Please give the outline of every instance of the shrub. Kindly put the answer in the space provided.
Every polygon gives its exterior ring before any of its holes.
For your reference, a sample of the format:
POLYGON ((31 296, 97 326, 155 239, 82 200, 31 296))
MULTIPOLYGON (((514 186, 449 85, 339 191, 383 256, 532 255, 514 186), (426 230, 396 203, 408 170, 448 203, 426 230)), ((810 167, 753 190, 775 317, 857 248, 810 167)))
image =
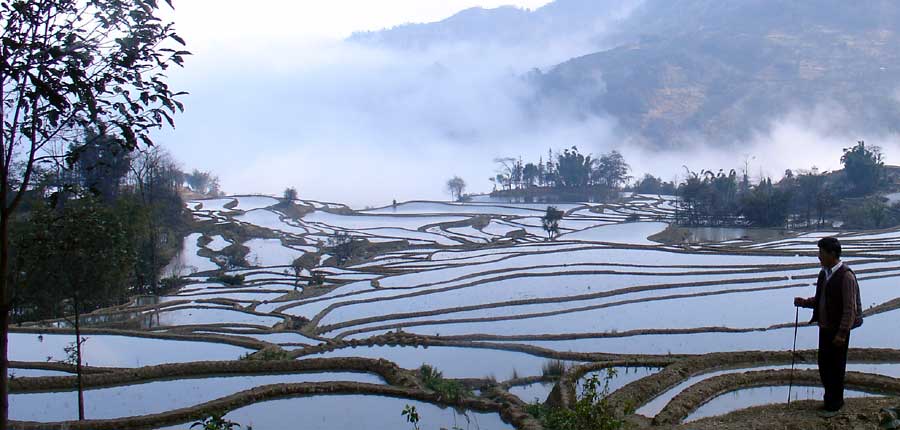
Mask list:
POLYGON ((243 285, 245 279, 245 275, 241 274, 230 275, 226 274, 222 274, 212 278, 212 280, 228 285, 243 285))
POLYGON ((326 273, 321 271, 312 271, 310 279, 308 283, 309 286, 319 286, 323 285, 326 281, 326 273))
POLYGON ((163 292, 176 290, 183 286, 188 284, 189 280, 185 278, 175 277, 168 277, 160 280, 159 287, 163 292))
POLYGON ((455 402, 458 401, 464 397, 472 395, 472 392, 460 382, 444 379, 442 372, 441 372, 429 365, 423 364, 419 370, 419 376, 425 386, 429 389, 439 393, 443 399, 455 402))
POLYGON ((879 198, 873 197, 874 198, 856 199, 845 206, 843 215, 844 227, 858 229, 878 229, 892 226, 898 224, 894 215, 896 208, 892 208, 879 198))
POLYGON ((415 406, 412 406, 407 404, 402 411, 401 415, 405 417, 407 421, 413 426, 414 430, 420 430, 419 423, 420 419, 419 415, 415 406))
POLYGON ((241 356, 238 360, 247 361, 274 361, 289 360, 291 359, 287 351, 279 348, 266 348, 268 349, 263 349, 254 353, 247 353, 241 356))
POLYGON ((284 203, 287 205, 298 199, 298 191, 293 187, 289 187, 284 190, 283 195, 284 203))
POLYGON ((624 422, 616 418, 615 414, 607 400, 609 389, 609 382, 615 375, 615 370, 608 369, 603 382, 596 373, 586 380, 582 386, 583 390, 572 409, 550 407, 537 402, 528 406, 527 411, 540 421, 543 427, 548 430, 618 430, 624 426, 624 422))
MULTIPOLYGON (((193 429, 198 427, 202 430, 231 430, 240 429, 241 425, 231 421, 224 419, 222 414, 214 414, 201 421, 198 421, 192 424, 190 428, 193 429)), ((252 430, 252 427, 247 426, 247 430, 252 430)))
POLYGON ((542 365, 542 375, 545 377, 559 378, 564 374, 567 369, 566 365, 563 361, 559 360, 549 360, 542 365))
POLYGON ((342 266, 353 258, 361 249, 361 241, 350 234, 350 233, 341 231, 328 238, 326 246, 330 253, 332 253, 336 259, 339 266, 342 266))

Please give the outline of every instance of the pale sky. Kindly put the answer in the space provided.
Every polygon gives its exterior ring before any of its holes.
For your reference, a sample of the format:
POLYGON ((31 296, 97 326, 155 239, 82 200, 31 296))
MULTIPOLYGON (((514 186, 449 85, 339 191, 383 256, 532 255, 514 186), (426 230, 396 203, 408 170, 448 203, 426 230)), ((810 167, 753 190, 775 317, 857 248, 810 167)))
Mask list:
POLYGON ((509 5, 532 9, 548 4, 549 0, 255 0, 251 2, 244 0, 185 0, 175 2, 174 19, 179 30, 194 46, 211 40, 252 38, 265 40, 275 37, 330 38, 345 38, 355 31, 376 30, 412 22, 434 22, 448 17, 462 10, 477 6, 488 8, 509 5))

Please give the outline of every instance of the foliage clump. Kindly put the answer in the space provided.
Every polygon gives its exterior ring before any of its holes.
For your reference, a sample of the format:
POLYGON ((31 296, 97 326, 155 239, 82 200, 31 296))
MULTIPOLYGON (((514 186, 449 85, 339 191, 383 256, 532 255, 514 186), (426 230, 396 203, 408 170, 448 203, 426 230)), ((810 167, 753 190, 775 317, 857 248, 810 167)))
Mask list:
POLYGON ((471 396, 472 392, 458 381, 448 380, 444 378, 442 372, 427 364, 423 364, 419 369, 419 377, 423 383, 427 388, 440 394, 443 400, 456 402, 467 396, 471 396))
POLYGON ((545 214, 541 219, 543 229, 548 233, 548 240, 552 240, 555 236, 559 234, 559 221, 564 217, 564 212, 558 209, 554 206, 548 206, 545 214))
POLYGON ((238 360, 247 361, 277 361, 290 360, 291 358, 288 352, 279 348, 268 348, 252 353, 247 353, 241 356, 238 360))
POLYGON ((348 262, 362 249, 361 240, 356 238, 349 233, 344 231, 341 231, 328 238, 327 245, 326 245, 329 252, 334 255, 338 265, 341 266, 348 262))
POLYGON ((232 275, 226 274, 221 274, 211 278, 214 281, 223 283, 223 284, 232 286, 243 285, 245 280, 245 275, 241 274, 236 274, 232 275))
MULTIPOLYGON (((191 429, 199 428, 199 430, 233 430, 242 429, 241 425, 232 421, 224 419, 222 414, 214 414, 204 419, 196 422, 191 425, 191 429)), ((248 426, 246 430, 252 430, 252 427, 248 426)))
POLYGON ((559 378, 566 372, 567 368, 566 363, 560 360, 549 360, 542 365, 542 375, 545 377, 559 378))
POLYGON ((609 382, 615 375, 615 371, 608 368, 605 377, 601 382, 600 375, 594 374, 585 380, 582 386, 582 392, 571 409, 565 408, 551 407, 537 402, 528 406, 527 409, 530 414, 540 421, 543 427, 548 430, 617 430, 623 428, 625 422, 617 417, 607 399, 609 392, 609 382))

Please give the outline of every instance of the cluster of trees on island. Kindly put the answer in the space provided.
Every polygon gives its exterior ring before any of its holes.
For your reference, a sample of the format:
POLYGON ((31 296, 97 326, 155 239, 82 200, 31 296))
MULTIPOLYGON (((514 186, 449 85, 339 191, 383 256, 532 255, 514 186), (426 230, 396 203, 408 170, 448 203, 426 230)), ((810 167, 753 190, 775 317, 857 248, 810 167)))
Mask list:
MULTIPOLYGON (((629 165, 618 151, 612 151, 598 157, 581 153, 576 146, 559 152, 548 151, 548 162, 541 157, 537 163, 525 162, 520 158, 499 158, 495 160, 499 167, 496 176, 489 178, 494 185, 491 197, 513 199, 527 202, 606 201, 617 199, 623 190, 641 194, 665 195, 676 199, 674 220, 680 225, 695 226, 743 226, 807 228, 821 227, 838 218, 848 228, 881 228, 900 223, 900 207, 894 206, 882 195, 890 191, 900 191, 894 181, 900 174, 885 166, 883 154, 878 146, 867 146, 863 140, 844 149, 839 158, 843 169, 832 172, 821 172, 816 167, 806 170, 787 170, 778 181, 766 176, 751 181, 748 159, 741 173, 734 169, 710 169, 695 171, 685 166, 684 180, 667 182, 649 173, 632 183, 629 165)), ((457 176, 446 182, 447 190, 455 200, 467 200, 465 180, 457 176)), ((559 217, 554 211, 550 218, 559 217)))
POLYGON ((808 228, 830 226, 829 221, 840 219, 847 228, 882 228, 900 222, 900 212, 879 194, 891 191, 891 176, 879 148, 860 141, 856 145, 844 149, 840 159, 843 169, 832 172, 821 172, 815 168, 797 171, 787 170, 778 181, 766 176, 752 184, 746 169, 740 175, 734 170, 708 170, 697 172, 687 169, 687 177, 675 190, 677 201, 676 221, 683 225, 721 226, 726 225, 748 225, 762 227, 779 227, 808 228))
POLYGON ((597 158, 590 154, 582 154, 575 146, 559 152, 549 151, 546 163, 542 156, 537 163, 524 161, 520 158, 498 158, 494 160, 499 167, 497 175, 488 179, 494 184, 493 194, 500 196, 513 196, 534 197, 551 193, 574 195, 580 194, 589 197, 608 197, 619 190, 631 179, 629 175, 630 167, 619 152, 614 150, 597 158))

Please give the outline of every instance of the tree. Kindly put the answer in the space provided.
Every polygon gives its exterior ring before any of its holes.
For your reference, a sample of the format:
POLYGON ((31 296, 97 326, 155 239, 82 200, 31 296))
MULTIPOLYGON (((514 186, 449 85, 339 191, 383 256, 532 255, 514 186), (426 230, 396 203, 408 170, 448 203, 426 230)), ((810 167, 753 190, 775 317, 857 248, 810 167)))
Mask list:
POLYGON ((535 182, 540 176, 540 172, 539 167, 532 163, 528 163, 524 166, 522 175, 524 183, 526 187, 530 187, 534 186, 535 182))
POLYGON ((127 203, 115 206, 102 205, 95 196, 89 195, 69 202, 60 210, 41 204, 32 210, 28 221, 17 227, 15 245, 18 263, 16 267, 21 284, 26 286, 34 304, 43 309, 60 309, 60 313, 74 315, 73 325, 76 331, 75 352, 78 386, 79 421, 84 419, 83 387, 81 382, 82 346, 80 315, 110 304, 110 298, 123 298, 127 296, 128 281, 133 275, 136 256, 132 242, 134 228, 138 225, 134 206, 127 203))
POLYGON ((74 171, 80 187, 100 197, 106 202, 112 202, 117 196, 121 182, 129 171, 131 162, 128 151, 113 138, 109 136, 98 136, 94 130, 88 129, 84 144, 77 146, 73 146, 70 150, 70 168, 74 171))
POLYGON ((179 192, 184 181, 184 174, 179 166, 165 150, 159 147, 153 147, 132 153, 129 165, 131 173, 126 179, 127 184, 136 194, 145 215, 141 217, 145 223, 143 234, 135 238, 139 255, 135 272, 135 286, 138 293, 155 292, 160 288, 160 269, 167 255, 166 250, 171 249, 182 241, 184 234, 186 208, 179 192))
POLYGON ((636 193, 643 194, 659 194, 660 189, 662 180, 648 173, 635 184, 634 190, 636 193))
POLYGON ((545 214, 541 219, 543 228, 548 234, 548 240, 552 240, 559 232, 559 221, 564 217, 564 212, 553 206, 548 206, 545 214))
POLYGON ((663 182, 663 180, 650 174, 645 174, 634 186, 634 192, 641 194, 675 195, 675 186, 674 182, 663 182))
POLYGON ((185 178, 188 185, 193 191, 202 194, 208 194, 210 189, 210 185, 213 179, 211 172, 201 171, 194 169, 191 173, 186 175, 185 178))
POLYGON ((585 156, 578 151, 577 147, 573 146, 571 149, 567 149, 557 155, 558 165, 558 174, 562 187, 574 188, 587 186, 591 178, 591 174, 594 163, 590 155, 585 156))
POLYGON ((608 154, 603 155, 599 160, 597 170, 597 175, 601 184, 606 186, 611 190, 618 190, 622 184, 629 180, 628 172, 630 171, 630 167, 625 161, 623 156, 617 151, 613 150, 608 154))
POLYGON ((751 192, 743 196, 741 208, 741 214, 756 226, 767 227, 773 227, 782 226, 787 218, 789 213, 789 207, 790 195, 786 192, 774 186, 770 178, 766 178, 754 187, 751 192))
POLYGON ((880 148, 876 146, 866 147, 865 141, 858 141, 856 146, 844 149, 841 161, 848 180, 852 185, 852 192, 858 196, 869 194, 878 186, 883 176, 883 171, 884 163, 880 148))
POLYGON ((824 175, 819 173, 818 169, 815 167, 808 172, 802 171, 795 175, 792 180, 794 184, 795 194, 794 204, 795 210, 804 221, 807 227, 811 226, 814 213, 817 224, 821 225, 827 215, 827 211, 833 202, 833 197, 829 189, 825 185, 825 180, 824 175))
POLYGON ((466 188, 466 183, 461 177, 455 176, 446 182, 446 188, 451 195, 452 198, 457 201, 461 201, 464 192, 466 188))
POLYGON ((327 239, 327 250, 334 255, 337 260, 337 264, 340 266, 351 260, 358 250, 359 239, 357 239, 349 233, 344 231, 340 231, 327 239))
POLYGON ((298 192, 295 187, 290 187, 285 189, 283 193, 283 198, 286 204, 293 203, 293 202, 298 199, 298 192))
POLYGON ((513 185, 517 183, 517 177, 521 177, 519 170, 520 161, 511 157, 507 157, 503 158, 495 158, 493 161, 499 165, 498 173, 495 177, 497 182, 509 190, 513 189, 513 185))
POLYGON ((844 224, 847 228, 866 229, 878 229, 894 223, 895 218, 890 207, 878 196, 863 199, 854 203, 845 209, 843 218, 844 224))
POLYGON ((6 428, 8 416, 8 329, 11 305, 15 294, 10 274, 9 228, 25 195, 33 185, 33 174, 42 163, 60 162, 66 155, 76 159, 79 154, 74 151, 60 152, 51 149, 81 143, 85 130, 93 130, 98 137, 115 139, 127 152, 141 145, 152 145, 150 132, 166 123, 173 125, 172 115, 184 108, 176 98, 182 94, 171 91, 166 83, 165 70, 173 64, 182 65, 187 52, 168 48, 167 42, 171 40, 184 44, 171 23, 165 23, 156 16, 159 9, 157 2, 148 0, 20 0, 0 2, 0 19, 4 27, 0 56, 1 110, 4 121, 0 122, 0 282, 0 355, 0 428, 6 428))

